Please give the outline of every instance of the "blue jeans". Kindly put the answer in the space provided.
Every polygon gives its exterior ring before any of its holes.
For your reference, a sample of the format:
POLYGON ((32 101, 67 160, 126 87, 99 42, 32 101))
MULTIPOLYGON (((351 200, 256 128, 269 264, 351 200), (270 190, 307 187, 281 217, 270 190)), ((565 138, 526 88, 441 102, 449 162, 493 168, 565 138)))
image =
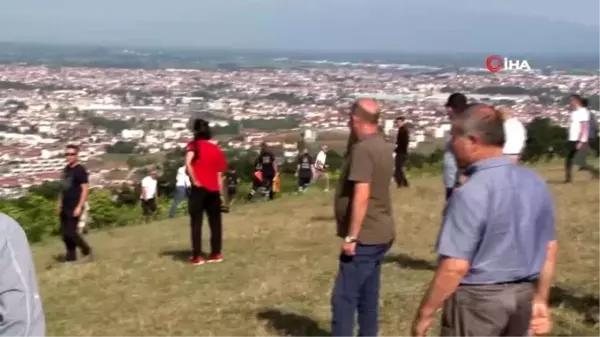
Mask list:
POLYGON ((187 197, 187 189, 183 186, 176 186, 176 188, 171 207, 170 208, 169 213, 169 217, 173 218, 175 216, 178 205, 187 197))
POLYGON ((357 244, 354 256, 340 255, 339 271, 335 281, 331 299, 332 311, 332 336, 354 336, 354 325, 355 315, 358 310, 359 336, 377 336, 378 330, 378 317, 381 265, 384 256, 392 244, 363 245, 357 244))

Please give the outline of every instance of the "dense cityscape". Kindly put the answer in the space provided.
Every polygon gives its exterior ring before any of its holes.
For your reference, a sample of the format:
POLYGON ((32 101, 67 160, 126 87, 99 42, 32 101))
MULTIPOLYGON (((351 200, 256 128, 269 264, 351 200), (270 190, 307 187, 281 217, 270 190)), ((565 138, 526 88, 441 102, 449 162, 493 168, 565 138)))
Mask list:
POLYGON ((568 115, 564 99, 569 93, 576 92, 586 96, 598 95, 599 77, 592 75, 575 75, 558 71, 508 71, 492 74, 483 69, 464 68, 450 72, 436 67, 411 65, 310 61, 298 67, 256 67, 229 69, 136 69, 62 66, 37 64, 7 63, 0 66, 0 136, 2 140, 1 154, 0 195, 6 197, 17 196, 32 186, 59 179, 64 160, 61 156, 65 143, 79 144, 82 148, 81 156, 89 169, 92 186, 120 185, 134 181, 136 167, 125 160, 107 160, 109 154, 124 155, 134 153, 152 157, 185 145, 191 137, 187 124, 190 115, 199 115, 209 120, 218 135, 217 140, 226 150, 255 151, 263 140, 277 150, 281 160, 292 160, 298 155, 297 142, 303 137, 307 142, 328 143, 335 151, 347 136, 346 118, 342 112, 349 102, 358 97, 373 97, 382 101, 384 114, 382 126, 387 135, 394 136, 394 117, 405 116, 412 126, 410 148, 417 149, 444 137, 450 128, 442 106, 449 92, 459 90, 469 94, 470 99, 499 104, 512 105, 522 122, 526 123, 537 117, 547 117, 562 125, 566 123, 568 115))

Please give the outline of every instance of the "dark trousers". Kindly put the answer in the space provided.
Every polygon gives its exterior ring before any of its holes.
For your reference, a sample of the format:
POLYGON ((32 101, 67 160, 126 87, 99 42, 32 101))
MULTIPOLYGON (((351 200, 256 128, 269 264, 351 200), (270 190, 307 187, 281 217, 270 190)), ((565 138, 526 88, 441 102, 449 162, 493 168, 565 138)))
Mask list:
POLYGON ((309 185, 310 185, 312 178, 310 173, 308 174, 299 174, 298 179, 298 188, 301 192, 302 191, 306 190, 309 185))
POLYGON ((440 336, 528 336, 528 332, 532 313, 532 303, 534 295, 534 283, 524 283, 478 285, 460 285, 452 296, 444 303, 440 336))
POLYGON ((66 209, 61 212, 60 218, 61 232, 63 241, 65 245, 66 251, 65 259, 68 261, 73 261, 77 259, 77 254, 76 250, 78 246, 83 255, 89 255, 91 251, 90 247, 83 237, 80 234, 77 229, 79 217, 73 217, 73 210, 66 210, 66 209))
POLYGON ((572 181, 572 167, 575 162, 580 166, 580 170, 584 170, 589 172, 592 176, 596 177, 598 174, 597 170, 587 164, 587 160, 586 159, 588 151, 588 144, 584 144, 580 149, 577 149, 577 142, 573 141, 568 141, 566 147, 567 145, 567 155, 565 161, 565 180, 568 182, 572 181))
POLYGON ((202 256, 202 226, 204 213, 207 214, 210 231, 211 254, 221 253, 222 247, 222 225, 221 202, 220 193, 215 191, 209 191, 201 187, 192 187, 189 196, 189 209, 191 230, 192 254, 195 257, 202 256))
POLYGON ((404 170, 404 166, 406 162, 407 158, 407 154, 399 153, 397 153, 395 157, 395 172, 394 176, 396 183, 398 187, 408 187, 409 185, 404 170))
POLYGON ((340 255, 339 270, 333 288, 331 301, 332 309, 332 336, 353 336, 355 316, 358 310, 359 336, 376 336, 378 332, 378 320, 379 298, 381 266, 384 255, 390 249, 390 244, 368 245, 357 244, 354 256, 340 255))

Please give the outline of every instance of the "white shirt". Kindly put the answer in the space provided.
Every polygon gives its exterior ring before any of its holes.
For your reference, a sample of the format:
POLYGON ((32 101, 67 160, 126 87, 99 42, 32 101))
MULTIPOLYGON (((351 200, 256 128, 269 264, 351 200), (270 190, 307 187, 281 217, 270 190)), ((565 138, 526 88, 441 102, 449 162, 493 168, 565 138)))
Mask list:
POLYGON ((521 153, 525 145, 527 137, 527 133, 526 129, 523 125, 518 119, 514 118, 510 118, 505 121, 503 125, 506 139, 503 151, 505 155, 506 154, 516 155, 521 153))
POLYGON ((146 177, 142 179, 141 184, 142 189, 145 189, 146 193, 142 197, 146 200, 154 198, 156 196, 157 184, 157 180, 153 178, 150 176, 146 176, 146 177))
POLYGON ((324 168, 326 160, 326 154, 325 152, 321 150, 317 155, 314 166, 316 167, 314 168, 321 170, 324 168))
POLYGON ((569 121, 568 140, 571 141, 582 141, 586 142, 589 134, 589 132, 585 132, 582 139, 580 139, 581 127, 581 123, 584 122, 589 123, 590 117, 590 112, 586 108, 582 107, 576 110, 572 111, 570 117, 569 121))
POLYGON ((187 175, 186 168, 184 165, 177 170, 176 179, 176 186, 181 187, 191 187, 189 176, 187 175))

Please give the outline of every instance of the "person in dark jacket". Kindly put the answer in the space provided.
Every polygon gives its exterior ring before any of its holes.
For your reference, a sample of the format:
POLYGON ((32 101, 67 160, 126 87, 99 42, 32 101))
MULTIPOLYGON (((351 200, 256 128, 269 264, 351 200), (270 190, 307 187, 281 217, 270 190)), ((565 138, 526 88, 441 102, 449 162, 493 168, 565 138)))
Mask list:
POLYGON ((314 164, 314 160, 310 155, 308 149, 304 149, 303 154, 298 158, 298 162, 296 175, 298 179, 298 190, 300 193, 305 192, 312 179, 312 165, 314 164))
POLYGON ((406 177, 404 170, 404 166, 406 162, 408 153, 409 137, 409 131, 406 124, 404 117, 397 117, 396 120, 396 124, 398 128, 397 135, 395 154, 395 172, 394 177, 398 188, 405 187, 410 187, 406 177))
MULTIPOLYGON (((262 143, 260 151, 258 156, 255 161, 255 166, 258 172, 260 172, 261 178, 259 184, 255 184, 255 187, 261 186, 267 189, 269 195, 269 199, 273 199, 274 195, 272 187, 273 187, 273 181, 277 174, 277 166, 275 162, 275 156, 265 143, 262 143)), ((256 192, 257 188, 253 188, 248 195, 248 199, 251 200, 256 192)))

